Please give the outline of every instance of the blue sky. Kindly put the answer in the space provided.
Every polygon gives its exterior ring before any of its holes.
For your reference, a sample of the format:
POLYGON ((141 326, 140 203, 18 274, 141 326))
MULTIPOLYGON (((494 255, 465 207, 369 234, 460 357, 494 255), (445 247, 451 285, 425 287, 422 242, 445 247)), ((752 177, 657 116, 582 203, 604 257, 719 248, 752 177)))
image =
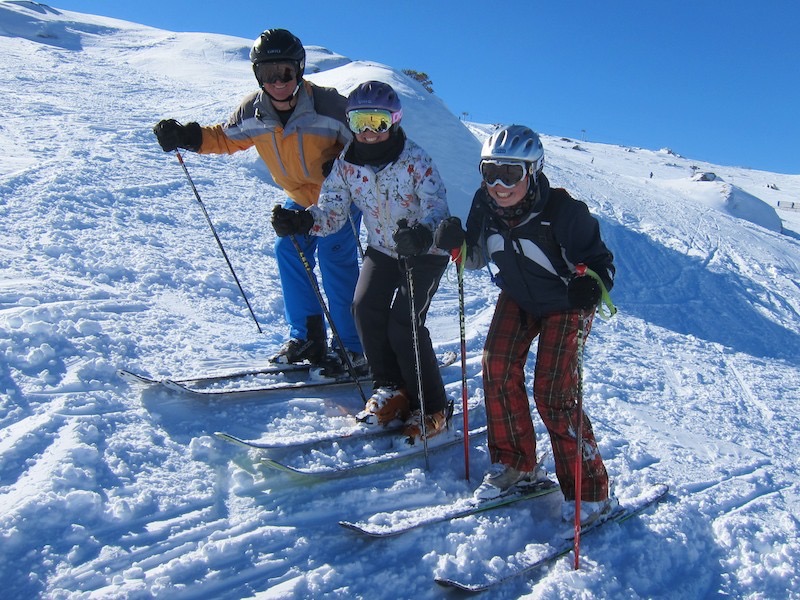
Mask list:
POLYGON ((480 123, 523 123, 543 133, 651 149, 669 148, 684 156, 720 164, 799 174, 800 94, 798 31, 800 27, 800 3, 790 0, 751 1, 733 0, 662 1, 646 0, 580 0, 568 2, 524 0, 498 2, 450 1, 417 2, 331 1, 320 2, 245 0, 224 3, 189 0, 110 2, 106 0, 61 0, 50 4, 58 8, 118 18, 169 30, 213 32, 255 39, 264 28, 287 27, 307 45, 320 45, 352 59, 376 61, 400 69, 409 68, 428 73, 436 93, 455 114, 480 123))

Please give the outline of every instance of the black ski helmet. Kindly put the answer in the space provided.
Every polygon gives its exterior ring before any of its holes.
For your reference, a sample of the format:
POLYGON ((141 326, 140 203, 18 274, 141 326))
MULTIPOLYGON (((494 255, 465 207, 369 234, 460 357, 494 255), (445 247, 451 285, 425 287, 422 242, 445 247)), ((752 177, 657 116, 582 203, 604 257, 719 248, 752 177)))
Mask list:
POLYGON ((267 62, 293 62, 297 63, 298 82, 301 80, 304 72, 306 55, 305 50, 300 40, 286 29, 267 29, 255 41, 250 53, 250 58, 254 72, 258 80, 256 72, 259 64, 267 62))

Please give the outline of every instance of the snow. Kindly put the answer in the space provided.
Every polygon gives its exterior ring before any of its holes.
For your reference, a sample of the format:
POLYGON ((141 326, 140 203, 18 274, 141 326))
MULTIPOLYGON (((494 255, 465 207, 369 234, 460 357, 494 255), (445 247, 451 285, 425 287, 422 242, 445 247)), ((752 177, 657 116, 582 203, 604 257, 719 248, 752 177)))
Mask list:
MULTIPOLYGON (((463 446, 431 452, 429 471, 421 457, 343 478, 309 482, 253 465, 257 456, 213 436, 220 429, 245 438, 302 439, 315 431, 346 430, 361 401, 353 390, 300 395, 277 402, 204 400, 129 385, 116 375, 120 367, 163 378, 261 365, 286 335, 272 247, 271 207, 283 198, 254 152, 216 158, 185 153, 183 158, 263 328, 259 335, 175 156, 161 152, 150 129, 161 118, 221 122, 255 83, 246 56, 251 40, 199 33, 175 33, 22 1, 0 1, 0 106, 0 208, 4 236, 0 246, 0 575, 5 598, 439 598, 433 576, 479 577, 486 570, 502 575, 509 561, 540 554, 560 525, 558 494, 383 540, 365 539, 337 525, 396 508, 410 509, 470 495, 489 465, 483 436, 472 439, 469 482, 465 480, 463 446)), ((667 501, 623 525, 613 525, 583 540, 581 570, 573 571, 571 557, 495 589, 492 598, 800 597, 798 522, 800 420, 800 212, 775 208, 800 199, 800 177, 698 162, 666 150, 621 147, 545 135, 546 170, 552 181, 587 202, 617 258, 618 282, 612 294, 620 312, 608 322, 596 321, 585 355, 585 404, 619 497, 624 500, 663 480, 673 486, 667 501), (715 181, 692 181, 696 172, 715 173, 715 181)), ((446 179, 452 211, 464 218, 476 184, 479 143, 493 127, 459 121, 440 100, 390 66, 352 61, 322 47, 309 47, 309 79, 347 91, 373 76, 389 81, 402 94, 408 135, 432 153, 446 179)), ((485 271, 465 274, 470 427, 484 425, 479 357, 497 293, 485 271)), ((450 269, 431 307, 429 322, 438 351, 459 350, 456 276, 450 269)), ((309 460, 339 460, 385 451, 381 445, 338 443, 309 460)), ((461 411, 461 371, 458 363, 444 370, 447 389, 461 411)), ((545 431, 536 417, 541 451, 549 447, 545 431)))

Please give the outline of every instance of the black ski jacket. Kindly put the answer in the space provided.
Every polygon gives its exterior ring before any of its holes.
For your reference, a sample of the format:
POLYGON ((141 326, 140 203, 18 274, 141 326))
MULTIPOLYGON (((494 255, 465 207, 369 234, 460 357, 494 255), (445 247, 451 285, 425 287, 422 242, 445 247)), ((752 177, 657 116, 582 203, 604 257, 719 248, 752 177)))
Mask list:
POLYGON ((467 221, 467 253, 466 268, 478 270, 492 261, 499 271, 492 278, 500 288, 508 293, 527 312, 537 317, 571 309, 567 295, 567 283, 575 272, 575 265, 583 263, 599 275, 609 291, 613 286, 615 270, 612 254, 601 239, 598 221, 590 214, 586 204, 573 198, 562 188, 551 188, 546 177, 540 172, 530 212, 517 218, 517 223, 513 225, 498 215, 484 185, 480 187, 474 196, 467 221))

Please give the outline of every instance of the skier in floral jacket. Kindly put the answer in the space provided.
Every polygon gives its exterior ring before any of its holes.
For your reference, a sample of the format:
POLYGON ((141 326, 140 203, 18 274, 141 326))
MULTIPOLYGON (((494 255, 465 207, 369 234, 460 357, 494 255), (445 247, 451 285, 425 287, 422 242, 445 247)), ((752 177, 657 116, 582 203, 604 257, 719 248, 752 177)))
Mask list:
POLYGON ((355 138, 337 159, 323 185, 318 203, 304 211, 291 211, 276 207, 272 222, 278 234, 303 233, 325 236, 346 226, 352 203, 361 210, 367 233, 367 245, 353 303, 355 322, 373 378, 373 393, 359 419, 370 424, 385 425, 396 419, 406 420, 404 435, 412 444, 424 434, 429 438, 444 430, 448 415, 447 399, 425 319, 430 303, 448 263, 448 253, 432 246, 433 233, 441 222, 450 215, 443 181, 431 158, 420 146, 408 139, 400 125, 402 110, 396 91, 386 83, 371 81, 360 85, 348 96, 347 113, 349 126, 355 138), (410 269, 418 327, 419 366, 426 421, 423 428, 406 269, 410 269))

